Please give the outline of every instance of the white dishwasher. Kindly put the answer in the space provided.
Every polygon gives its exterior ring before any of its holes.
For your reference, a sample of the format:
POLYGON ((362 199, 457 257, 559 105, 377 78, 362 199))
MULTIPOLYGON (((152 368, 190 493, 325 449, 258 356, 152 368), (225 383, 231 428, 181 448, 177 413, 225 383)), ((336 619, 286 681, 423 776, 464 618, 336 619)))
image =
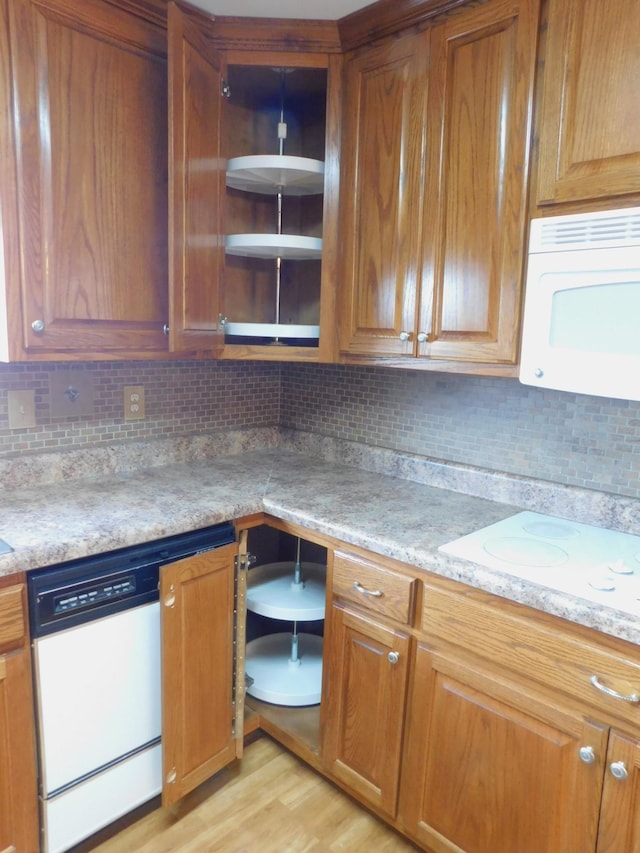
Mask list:
POLYGON ((158 596, 159 571, 162 565, 235 541, 233 525, 224 524, 32 572, 28 577, 30 617, 34 655, 34 675, 38 732, 42 844, 43 853, 61 853, 162 791, 160 618, 158 596))

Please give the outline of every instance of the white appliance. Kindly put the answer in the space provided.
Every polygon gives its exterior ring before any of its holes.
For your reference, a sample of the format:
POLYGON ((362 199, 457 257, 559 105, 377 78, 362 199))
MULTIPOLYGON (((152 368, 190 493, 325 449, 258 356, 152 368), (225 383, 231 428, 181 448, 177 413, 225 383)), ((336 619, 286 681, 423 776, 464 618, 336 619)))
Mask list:
POLYGON ((439 550, 456 557, 602 605, 640 617, 640 536, 620 532, 528 511, 524 511, 441 546, 439 550))
POLYGON ((34 665, 43 853, 62 853, 162 791, 161 700, 161 626, 158 583, 161 566, 235 541, 234 525, 227 522, 194 531, 30 572, 27 579, 34 665))
POLYGON ((519 379, 522 383, 545 388, 631 400, 640 400, 640 207, 535 219, 531 224, 519 379))

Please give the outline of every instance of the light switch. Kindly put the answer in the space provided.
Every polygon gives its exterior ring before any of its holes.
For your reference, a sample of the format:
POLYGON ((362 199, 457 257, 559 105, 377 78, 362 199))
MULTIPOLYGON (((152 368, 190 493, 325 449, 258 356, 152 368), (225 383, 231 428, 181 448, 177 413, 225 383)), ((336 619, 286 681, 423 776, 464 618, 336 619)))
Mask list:
POLYGON ((36 426, 35 411, 35 392, 32 390, 8 390, 8 410, 9 428, 13 430, 32 428, 36 426))

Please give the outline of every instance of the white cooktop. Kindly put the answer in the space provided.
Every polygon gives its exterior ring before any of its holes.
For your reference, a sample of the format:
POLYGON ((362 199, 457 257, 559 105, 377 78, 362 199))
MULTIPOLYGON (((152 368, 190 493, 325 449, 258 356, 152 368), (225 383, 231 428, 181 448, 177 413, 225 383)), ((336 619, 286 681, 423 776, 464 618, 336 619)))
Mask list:
POLYGON ((623 533, 541 514, 525 511, 467 535, 440 547, 441 551, 492 569, 634 615, 640 616, 640 536, 623 533))

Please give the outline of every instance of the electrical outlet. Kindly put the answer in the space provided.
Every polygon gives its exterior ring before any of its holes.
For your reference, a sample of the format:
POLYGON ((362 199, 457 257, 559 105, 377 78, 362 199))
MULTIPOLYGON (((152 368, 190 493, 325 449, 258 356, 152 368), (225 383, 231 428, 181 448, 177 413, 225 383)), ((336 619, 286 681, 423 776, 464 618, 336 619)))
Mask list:
POLYGON ((8 390, 8 412, 9 428, 13 430, 30 428, 36 426, 35 413, 35 392, 32 390, 8 390))
POLYGON ((145 418, 145 403, 144 386, 140 385, 134 386, 125 386, 124 391, 124 420, 137 420, 145 418))

